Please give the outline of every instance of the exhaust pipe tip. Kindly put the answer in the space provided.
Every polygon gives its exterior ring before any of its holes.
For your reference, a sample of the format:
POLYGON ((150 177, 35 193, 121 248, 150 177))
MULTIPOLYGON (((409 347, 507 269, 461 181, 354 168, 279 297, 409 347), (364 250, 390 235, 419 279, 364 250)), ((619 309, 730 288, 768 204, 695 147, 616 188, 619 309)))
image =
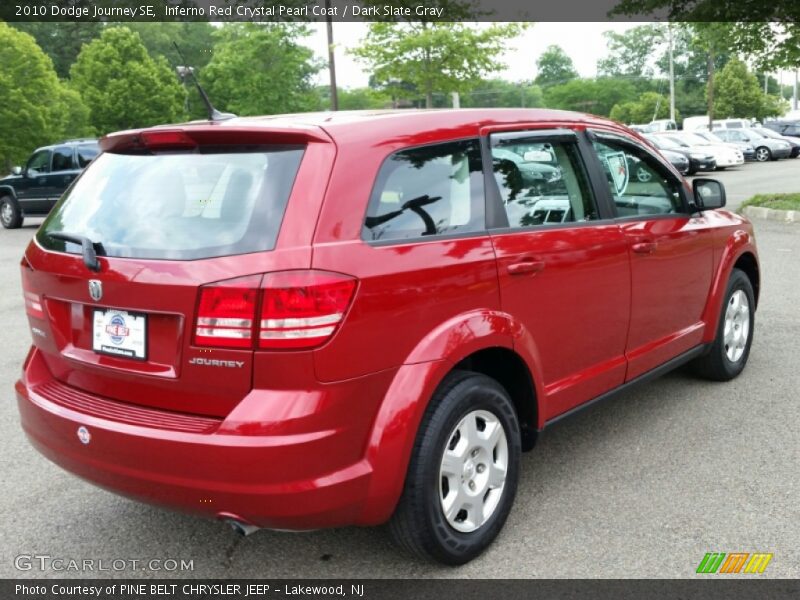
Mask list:
POLYGON ((222 521, 226 523, 238 534, 242 536, 247 536, 259 530, 260 527, 248 523, 233 515, 227 514, 222 514, 218 516, 222 521))
POLYGON ((232 519, 225 520, 236 533, 242 536, 247 536, 259 530, 260 528, 256 526, 232 519))

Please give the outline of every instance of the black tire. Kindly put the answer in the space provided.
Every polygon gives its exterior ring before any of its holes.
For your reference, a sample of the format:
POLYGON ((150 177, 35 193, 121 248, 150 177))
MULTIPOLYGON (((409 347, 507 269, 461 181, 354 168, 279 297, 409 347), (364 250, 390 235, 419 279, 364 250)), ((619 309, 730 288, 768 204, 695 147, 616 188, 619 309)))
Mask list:
POLYGON ((754 333, 755 298, 752 285, 746 274, 738 269, 733 269, 730 277, 721 309, 716 336, 709 352, 693 361, 692 366, 695 372, 704 378, 716 381, 728 381, 738 376, 744 368, 748 359, 754 333), (743 292, 749 305, 748 316, 748 332, 743 352, 736 360, 731 360, 728 355, 725 338, 726 313, 736 291, 743 292))
POLYGON ((23 221, 23 217, 21 209, 16 199, 8 195, 0 197, 0 224, 7 229, 15 229, 20 227, 23 221))
POLYGON ((761 147, 757 147, 755 151, 755 157, 756 161, 761 162, 767 162, 773 160, 772 152, 766 147, 761 147))
POLYGON ((415 442, 402 494, 394 514, 389 523, 390 532, 397 543, 409 552, 425 560, 432 560, 451 565, 464 564, 481 554, 494 540, 502 528, 513 504, 518 482, 521 450, 520 430, 515 408, 505 389, 496 381, 484 375, 466 371, 454 371, 445 378, 433 396, 422 420, 415 442), (494 510, 484 523, 472 532, 462 533, 450 525, 443 511, 440 496, 440 486, 445 486, 440 474, 443 454, 457 425, 468 415, 477 410, 490 412, 504 428, 508 452, 505 482, 494 510))

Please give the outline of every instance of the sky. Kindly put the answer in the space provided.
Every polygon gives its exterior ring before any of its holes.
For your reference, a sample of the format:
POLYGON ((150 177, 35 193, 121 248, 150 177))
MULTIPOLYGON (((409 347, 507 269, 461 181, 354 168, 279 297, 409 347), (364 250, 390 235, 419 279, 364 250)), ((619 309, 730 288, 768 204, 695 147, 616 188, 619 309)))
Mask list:
MULTIPOLYGON (((598 22, 583 23, 535 23, 517 38, 510 41, 502 60, 508 67, 495 75, 511 81, 530 80, 536 76, 535 62, 548 45, 557 44, 572 58, 576 69, 582 77, 593 77, 596 73, 596 62, 608 52, 602 33, 607 30, 624 31, 640 23, 598 22)), ((347 53, 348 49, 357 46, 367 31, 367 23, 334 22, 333 30, 336 53, 337 82, 340 87, 351 88, 367 86, 368 75, 359 63, 347 53)), ((327 62, 327 43, 325 23, 311 23, 312 34, 303 42, 315 51, 316 55, 327 62)), ((328 70, 322 70, 317 76, 317 83, 323 84, 328 82, 328 70)))

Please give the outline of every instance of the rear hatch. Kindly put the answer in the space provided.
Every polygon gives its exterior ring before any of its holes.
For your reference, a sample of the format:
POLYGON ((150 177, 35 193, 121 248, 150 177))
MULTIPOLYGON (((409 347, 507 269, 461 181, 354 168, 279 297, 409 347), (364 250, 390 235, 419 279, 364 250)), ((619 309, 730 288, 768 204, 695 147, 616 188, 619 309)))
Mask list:
MULTIPOLYGON (((22 262, 23 286, 35 345, 39 347, 53 376, 67 386, 123 402, 200 415, 224 416, 251 390, 254 355, 252 342, 253 318, 241 313, 255 298, 263 273, 310 266, 310 248, 300 242, 305 236, 293 230, 291 247, 281 249, 279 238, 293 191, 307 195, 309 186, 297 184, 304 169, 321 167, 311 147, 324 140, 298 134, 186 128, 133 133, 107 138, 103 143, 104 150, 59 202, 33 239, 22 262), (92 254, 96 254, 99 270, 92 270, 92 254)), ((314 220, 306 218, 307 238, 312 239, 314 220)))

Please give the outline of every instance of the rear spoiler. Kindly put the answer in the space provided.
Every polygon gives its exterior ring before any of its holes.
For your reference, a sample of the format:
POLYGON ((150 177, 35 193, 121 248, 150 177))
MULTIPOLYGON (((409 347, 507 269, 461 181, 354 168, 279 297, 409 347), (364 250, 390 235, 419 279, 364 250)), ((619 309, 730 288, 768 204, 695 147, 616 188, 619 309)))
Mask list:
POLYGON ((207 125, 170 128, 158 128, 124 131, 110 134, 100 139, 99 144, 103 152, 123 153, 152 150, 174 150, 189 149, 205 145, 229 145, 233 146, 274 144, 283 145, 304 144, 318 142, 332 142, 331 138, 321 129, 316 127, 256 127, 207 125))

